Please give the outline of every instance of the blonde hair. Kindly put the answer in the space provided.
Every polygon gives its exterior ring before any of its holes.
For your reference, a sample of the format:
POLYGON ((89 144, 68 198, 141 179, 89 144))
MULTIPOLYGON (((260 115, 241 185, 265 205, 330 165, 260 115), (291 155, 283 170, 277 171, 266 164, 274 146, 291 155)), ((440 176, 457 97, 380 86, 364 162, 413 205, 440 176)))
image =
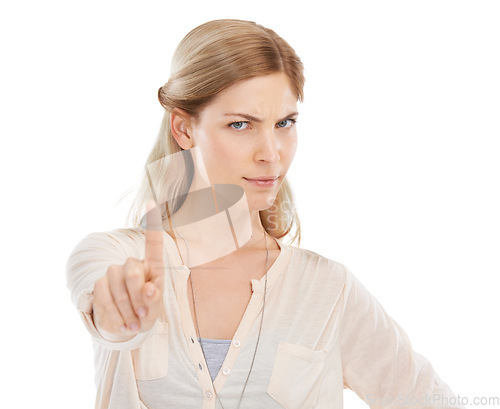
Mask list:
MULTIPOLYGON (((192 181, 189 172, 182 171, 183 166, 189 168, 190 155, 171 155, 177 152, 184 152, 173 138, 170 126, 170 112, 175 108, 180 108, 196 120, 203 109, 223 90, 239 81, 262 75, 281 72, 288 76, 292 89, 297 96, 298 101, 303 101, 304 76, 302 62, 290 45, 272 30, 250 21, 224 19, 210 21, 195 28, 184 37, 175 50, 172 61, 170 78, 166 84, 159 89, 158 98, 165 111, 164 116, 156 142, 146 162, 147 166, 169 155, 173 159, 148 175, 145 171, 136 197, 130 209, 128 217, 134 226, 140 226, 141 218, 144 214, 147 201, 152 199, 150 183, 154 183, 155 189, 164 189, 163 197, 173 198, 178 202, 172 207, 177 210, 181 204, 183 193, 187 192, 192 181), (178 161, 184 159, 184 164, 178 161)), ((282 183, 274 203, 269 209, 260 211, 260 218, 263 226, 270 235, 280 239, 286 236, 290 244, 297 239, 300 247, 300 222, 294 203, 291 187, 285 177, 282 183)))

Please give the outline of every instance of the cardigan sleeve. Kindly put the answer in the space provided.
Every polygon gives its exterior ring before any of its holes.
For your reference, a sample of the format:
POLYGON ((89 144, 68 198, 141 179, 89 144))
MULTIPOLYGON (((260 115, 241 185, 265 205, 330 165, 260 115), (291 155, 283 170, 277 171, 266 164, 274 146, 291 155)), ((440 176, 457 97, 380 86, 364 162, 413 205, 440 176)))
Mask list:
POLYGON ((344 387, 352 390, 373 409, 384 408, 463 408, 448 385, 442 381, 427 359, 413 350, 410 340, 404 330, 390 317, 377 300, 347 268, 343 295, 344 307, 340 327, 340 342, 344 387))
POLYGON ((137 334, 127 341, 117 342, 113 335, 99 331, 95 324, 93 317, 93 291, 95 282, 106 273, 109 266, 113 264, 122 265, 129 256, 142 259, 144 255, 140 245, 141 241, 140 232, 130 229, 119 229, 108 232, 96 232, 87 235, 78 243, 71 253, 67 261, 66 270, 67 286, 71 292, 71 298, 79 313, 87 329, 96 341, 107 348, 113 350, 132 350, 138 347, 149 335, 151 331, 143 332, 137 334))

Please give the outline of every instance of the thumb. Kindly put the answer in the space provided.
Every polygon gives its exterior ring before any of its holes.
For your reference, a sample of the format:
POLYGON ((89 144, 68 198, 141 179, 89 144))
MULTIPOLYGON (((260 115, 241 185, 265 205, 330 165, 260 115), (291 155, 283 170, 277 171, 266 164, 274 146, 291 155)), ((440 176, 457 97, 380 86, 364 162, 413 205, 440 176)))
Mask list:
POLYGON ((146 327, 152 326, 160 315, 162 310, 163 303, 163 296, 162 292, 154 283, 150 282, 146 282, 143 287, 142 292, 142 297, 145 304, 147 308, 147 314, 142 320, 141 318, 141 323, 146 325, 146 327))
POLYGON ((163 291, 158 287, 158 283, 157 283, 149 281, 144 284, 142 291, 142 296, 145 303, 147 306, 153 305, 160 300, 161 300, 163 291))

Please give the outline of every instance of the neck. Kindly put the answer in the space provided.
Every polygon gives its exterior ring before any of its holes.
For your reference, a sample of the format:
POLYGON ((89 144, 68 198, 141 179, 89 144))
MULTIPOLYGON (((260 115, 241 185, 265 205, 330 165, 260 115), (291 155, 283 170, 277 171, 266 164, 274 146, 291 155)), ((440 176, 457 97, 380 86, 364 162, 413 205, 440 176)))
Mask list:
POLYGON ((251 229, 251 236, 247 242, 242 247, 242 249, 257 249, 265 248, 265 243, 264 234, 267 234, 268 245, 272 239, 268 233, 264 231, 264 228, 260 219, 259 211, 250 211, 251 229))
MULTIPOLYGON (((181 207, 164 225, 166 231, 174 240, 184 263, 189 267, 205 264, 230 254, 235 255, 239 252, 258 249, 265 249, 266 245, 264 237, 265 232, 261 222, 258 210, 249 211, 245 194, 227 208, 218 208, 214 202, 211 190, 206 190, 206 194, 202 196, 195 196, 190 193, 181 207)), ((274 248, 273 239, 267 234, 268 245, 274 248)))

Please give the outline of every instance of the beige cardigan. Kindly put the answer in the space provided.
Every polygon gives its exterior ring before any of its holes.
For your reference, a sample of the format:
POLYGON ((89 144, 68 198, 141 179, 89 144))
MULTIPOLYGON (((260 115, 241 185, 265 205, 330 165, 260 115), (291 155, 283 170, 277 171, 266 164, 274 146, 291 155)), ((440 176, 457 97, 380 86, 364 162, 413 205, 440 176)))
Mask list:
MULTIPOLYGON (((428 360, 414 351, 406 333, 387 313, 379 303, 344 265, 306 250, 287 245, 278 240, 281 252, 268 272, 267 294, 262 332, 252 372, 240 408, 339 409, 343 408, 343 388, 350 388, 373 408, 414 408, 418 407, 463 408, 445 403, 453 400, 454 394, 435 372, 428 360)), ((166 270, 163 317, 150 332, 139 334, 127 342, 114 342, 97 331, 92 318, 92 290, 95 282, 111 264, 123 264, 128 257, 143 259, 145 240, 142 228, 117 230, 89 234, 73 250, 67 264, 67 282, 72 294, 72 299, 93 339, 95 355, 97 394, 95 407, 99 409, 220 408, 193 324, 187 298, 188 270, 184 268, 173 239, 165 233, 164 241, 166 270)), ((236 408, 250 367, 260 324, 264 290, 264 278, 251 281, 253 294, 233 339, 222 367, 213 383, 225 409, 236 408)))

